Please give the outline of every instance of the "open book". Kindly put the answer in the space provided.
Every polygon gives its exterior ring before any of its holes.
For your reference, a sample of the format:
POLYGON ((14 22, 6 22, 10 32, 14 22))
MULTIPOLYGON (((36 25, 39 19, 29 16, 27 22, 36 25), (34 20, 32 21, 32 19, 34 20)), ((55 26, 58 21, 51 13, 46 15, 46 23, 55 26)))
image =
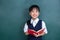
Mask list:
POLYGON ((31 30, 33 29, 28 29, 28 33, 32 35, 34 35, 34 33, 38 35, 38 34, 42 34, 44 32, 45 28, 43 29, 38 30, 40 31, 31 30))

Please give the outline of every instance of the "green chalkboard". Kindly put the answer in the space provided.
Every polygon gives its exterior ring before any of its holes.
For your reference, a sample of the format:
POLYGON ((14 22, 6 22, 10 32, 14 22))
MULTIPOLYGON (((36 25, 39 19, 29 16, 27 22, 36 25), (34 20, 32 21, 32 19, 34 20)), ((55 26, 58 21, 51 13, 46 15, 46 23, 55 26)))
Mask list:
POLYGON ((43 37, 44 40, 60 40, 60 30, 59 32, 60 26, 60 0, 0 0, 0 40, 27 40, 27 36, 24 34, 23 29, 25 22, 29 19, 30 19, 29 13, 28 10, 31 5, 36 4, 40 6, 40 10, 41 10, 39 18, 45 21, 46 23, 47 28, 48 32, 48 34, 44 36, 43 37))

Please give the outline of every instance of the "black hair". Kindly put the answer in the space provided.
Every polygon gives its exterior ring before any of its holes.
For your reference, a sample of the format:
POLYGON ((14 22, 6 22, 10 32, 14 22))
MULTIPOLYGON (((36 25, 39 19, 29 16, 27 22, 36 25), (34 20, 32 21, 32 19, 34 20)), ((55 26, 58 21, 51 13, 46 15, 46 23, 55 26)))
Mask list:
POLYGON ((40 13, 40 9, 38 5, 32 5, 31 7, 30 5, 29 12, 30 12, 34 9, 32 8, 36 8, 40 13))

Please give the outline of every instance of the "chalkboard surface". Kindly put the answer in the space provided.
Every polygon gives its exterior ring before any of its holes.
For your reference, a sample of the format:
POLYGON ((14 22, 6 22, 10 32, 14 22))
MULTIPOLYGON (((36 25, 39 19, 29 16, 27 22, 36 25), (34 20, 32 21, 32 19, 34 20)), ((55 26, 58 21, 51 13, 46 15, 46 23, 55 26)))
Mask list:
POLYGON ((60 27, 60 0, 0 0, 0 40, 27 40, 27 36, 24 34, 23 29, 24 25, 26 22, 26 21, 30 19, 29 13, 28 10, 31 5, 35 4, 40 6, 40 10, 41 10, 39 18, 45 21, 47 27, 48 33, 47 35, 43 36, 43 39, 46 40, 60 40, 60 29, 59 31, 60 27))

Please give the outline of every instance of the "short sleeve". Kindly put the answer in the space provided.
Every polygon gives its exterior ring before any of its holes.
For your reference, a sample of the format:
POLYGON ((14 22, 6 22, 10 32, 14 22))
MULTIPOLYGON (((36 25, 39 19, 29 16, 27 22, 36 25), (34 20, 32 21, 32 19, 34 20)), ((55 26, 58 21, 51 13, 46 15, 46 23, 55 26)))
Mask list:
POLYGON ((42 28, 45 28, 44 32, 47 34, 48 33, 45 22, 43 20, 42 22, 42 28))
POLYGON ((24 28, 24 32, 27 32, 28 31, 28 27, 27 23, 25 23, 24 28))

